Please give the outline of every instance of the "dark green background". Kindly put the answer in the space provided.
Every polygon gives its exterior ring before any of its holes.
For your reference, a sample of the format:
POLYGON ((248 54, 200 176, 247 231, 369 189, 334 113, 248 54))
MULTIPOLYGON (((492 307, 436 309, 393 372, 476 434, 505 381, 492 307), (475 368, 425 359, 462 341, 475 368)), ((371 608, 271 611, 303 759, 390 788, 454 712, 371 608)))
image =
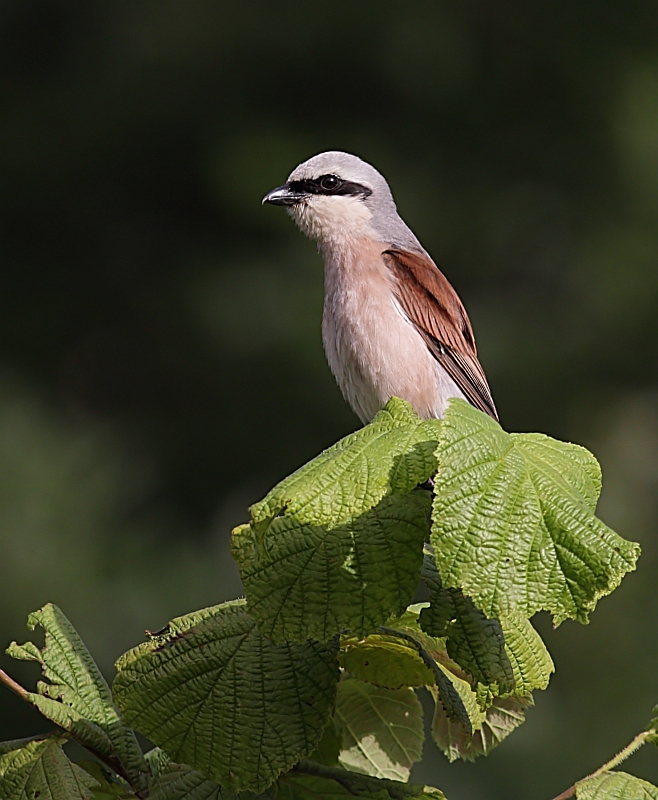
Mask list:
MULTIPOLYGON (((0 8, 0 264, 0 643, 24 639, 26 614, 51 599, 70 616, 109 675, 114 657, 175 615, 238 595, 241 585, 227 549, 230 530, 275 481, 357 426, 325 364, 320 337, 322 271, 319 256, 280 209, 260 206, 260 198, 299 162, 322 149, 349 149, 377 165, 393 187, 402 214, 456 285, 466 302, 503 424, 509 430, 541 431, 591 447, 604 467, 603 520, 644 546, 639 568, 596 612, 588 628, 570 621, 554 632, 540 619, 558 673, 523 727, 488 758, 471 765, 450 765, 431 746, 416 778, 434 781, 454 800, 549 798, 612 755, 644 726, 658 697, 657 485, 658 463, 658 3, 647 0, 402 2, 290 0, 125 0, 121 2, 4 0, 0 8)), ((1 689, 0 739, 33 733, 41 722, 1 689)), ((646 747, 628 768, 658 782, 658 753, 646 747)), ((28 682, 36 671, 1 656, 0 664, 28 682)))

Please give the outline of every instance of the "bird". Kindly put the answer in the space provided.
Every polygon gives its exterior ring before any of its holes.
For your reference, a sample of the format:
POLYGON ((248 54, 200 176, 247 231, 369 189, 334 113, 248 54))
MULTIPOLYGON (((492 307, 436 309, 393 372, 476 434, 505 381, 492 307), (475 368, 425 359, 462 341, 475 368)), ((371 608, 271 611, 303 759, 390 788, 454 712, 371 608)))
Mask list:
POLYGON ((324 262, 324 304, 322 322, 322 339, 329 366, 346 401, 365 425, 395 396, 409 402, 421 419, 443 418, 451 398, 461 398, 498 421, 498 415, 484 371, 478 359, 472 326, 460 297, 399 214, 388 182, 374 167, 357 156, 341 151, 326 151, 307 159, 291 172, 286 182, 267 193, 261 202, 285 207, 303 233, 316 242, 324 262))

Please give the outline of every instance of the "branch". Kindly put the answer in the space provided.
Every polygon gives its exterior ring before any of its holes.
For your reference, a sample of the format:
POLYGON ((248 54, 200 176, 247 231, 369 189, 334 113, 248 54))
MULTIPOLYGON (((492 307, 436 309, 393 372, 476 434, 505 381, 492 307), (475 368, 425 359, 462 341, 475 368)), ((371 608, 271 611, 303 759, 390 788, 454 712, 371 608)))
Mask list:
POLYGON ((653 729, 649 729, 640 733, 624 748, 611 759, 589 775, 579 781, 554 798, 552 800, 566 800, 571 797, 575 796, 578 784, 598 776, 613 769, 624 761, 629 757, 653 737, 657 734, 653 729))
MULTIPOLYGON (((119 758, 108 756, 96 751, 89 743, 82 740, 75 735, 72 731, 68 731, 58 726, 58 728, 68 735, 85 749, 92 754, 108 767, 111 771, 115 773, 125 780, 135 793, 136 797, 144 797, 139 792, 138 788, 134 785, 119 758)), ((4 670, 0 669, 0 683, 6 686, 25 701, 30 702, 29 698, 30 692, 9 676, 4 670)))
POLYGON ((0 669, 0 682, 6 686, 25 701, 28 701, 29 692, 7 674, 4 670, 0 669))

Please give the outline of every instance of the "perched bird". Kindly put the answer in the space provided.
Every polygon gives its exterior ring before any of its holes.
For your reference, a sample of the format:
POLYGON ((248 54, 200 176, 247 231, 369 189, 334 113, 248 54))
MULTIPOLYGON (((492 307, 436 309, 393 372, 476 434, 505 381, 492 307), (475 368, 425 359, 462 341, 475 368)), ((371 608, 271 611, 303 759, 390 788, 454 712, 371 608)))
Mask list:
POLYGON ((285 206, 302 231, 317 242, 325 265, 325 296, 322 328, 324 348, 331 369, 346 400, 364 423, 369 422, 393 395, 407 400, 422 418, 442 417, 451 397, 463 398, 497 420, 497 413, 483 369, 478 360, 472 327, 460 298, 398 213, 386 179, 373 167, 354 155, 332 150, 315 156, 295 168, 285 184, 270 191, 262 202, 285 206))

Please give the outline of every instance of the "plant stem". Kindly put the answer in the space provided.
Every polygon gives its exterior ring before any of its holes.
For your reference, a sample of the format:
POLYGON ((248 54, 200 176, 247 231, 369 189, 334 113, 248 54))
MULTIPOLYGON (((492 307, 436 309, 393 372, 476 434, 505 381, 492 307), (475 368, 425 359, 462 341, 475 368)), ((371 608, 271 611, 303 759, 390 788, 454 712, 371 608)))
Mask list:
MULTIPOLYGON (((99 752, 94 749, 86 742, 75 736, 72 731, 64 731, 73 739, 95 756, 111 770, 123 778, 135 793, 136 797, 140 798, 144 796, 134 784, 127 772, 118 758, 115 758, 99 752)), ((29 698, 30 692, 8 675, 4 670, 0 669, 0 683, 6 686, 25 701, 29 702, 29 698)))
POLYGON ((582 779, 554 798, 552 800, 566 800, 576 794, 577 784, 598 776, 613 769, 624 761, 645 744, 649 738, 656 735, 655 731, 651 730, 647 730, 640 733, 624 748, 611 759, 589 775, 582 779))
POLYGON ((0 683, 2 683, 24 700, 28 699, 29 692, 8 675, 4 670, 0 669, 0 683))

